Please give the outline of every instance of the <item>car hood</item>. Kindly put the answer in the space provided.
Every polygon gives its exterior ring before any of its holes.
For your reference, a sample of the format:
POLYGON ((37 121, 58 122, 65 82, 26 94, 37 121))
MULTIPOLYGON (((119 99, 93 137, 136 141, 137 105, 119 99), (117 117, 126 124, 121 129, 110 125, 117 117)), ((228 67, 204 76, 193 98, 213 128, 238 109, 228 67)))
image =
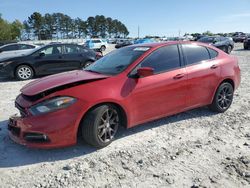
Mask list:
POLYGON ((75 70, 77 71, 72 71, 53 75, 49 76, 33 81, 26 85, 20 90, 22 94, 23 94, 27 96, 32 96, 37 95, 46 91, 53 90, 62 86, 65 86, 70 85, 74 83, 84 83, 87 81, 92 81, 107 78, 110 76, 91 72, 82 70, 75 70))

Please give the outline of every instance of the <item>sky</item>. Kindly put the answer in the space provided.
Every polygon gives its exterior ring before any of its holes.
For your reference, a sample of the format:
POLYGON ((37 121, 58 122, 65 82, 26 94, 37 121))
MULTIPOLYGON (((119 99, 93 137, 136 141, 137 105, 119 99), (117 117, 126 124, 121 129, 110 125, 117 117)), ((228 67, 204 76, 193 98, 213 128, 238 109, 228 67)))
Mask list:
POLYGON ((182 35, 186 33, 203 32, 208 30, 215 33, 224 32, 233 32, 240 31, 250 33, 250 0, 167 0, 85 0, 0 0, 0 12, 3 18, 9 21, 17 19, 24 22, 32 13, 36 11, 42 14, 60 12, 68 15, 73 18, 79 17, 85 20, 90 16, 101 15, 119 20, 127 26, 131 37, 137 37, 138 33, 138 25, 140 29, 140 36, 150 35, 167 36, 178 36, 179 32, 182 35))

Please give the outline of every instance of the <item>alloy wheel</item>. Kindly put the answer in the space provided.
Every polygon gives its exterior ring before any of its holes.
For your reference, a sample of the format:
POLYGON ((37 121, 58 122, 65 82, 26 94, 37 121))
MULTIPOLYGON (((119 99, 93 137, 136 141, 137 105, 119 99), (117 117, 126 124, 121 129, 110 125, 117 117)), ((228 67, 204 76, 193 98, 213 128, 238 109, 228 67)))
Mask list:
POLYGON ((218 104, 221 109, 226 109, 231 105, 233 98, 233 92, 232 87, 230 87, 227 85, 225 85, 221 90, 218 95, 218 99, 217 97, 218 104))
POLYGON ((28 67, 22 67, 20 68, 19 68, 17 73, 20 78, 24 80, 29 79, 32 75, 32 70, 28 67))
POLYGON ((99 122, 98 129, 98 137, 102 142, 106 143, 113 139, 116 132, 118 128, 119 122, 119 116, 116 110, 112 108, 108 108, 102 115, 99 122))

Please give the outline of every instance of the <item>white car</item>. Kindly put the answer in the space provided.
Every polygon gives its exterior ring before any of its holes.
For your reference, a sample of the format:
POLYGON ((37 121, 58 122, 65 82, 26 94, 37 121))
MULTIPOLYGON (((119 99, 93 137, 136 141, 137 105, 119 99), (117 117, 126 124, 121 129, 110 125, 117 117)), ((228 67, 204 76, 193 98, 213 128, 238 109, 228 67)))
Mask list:
POLYGON ((18 43, 10 43, 12 44, 8 44, 6 45, 0 46, 0 58, 14 57, 17 56, 24 54, 27 52, 28 52, 33 49, 39 47, 39 46, 34 45, 30 44, 18 43))
POLYGON ((103 51, 105 51, 108 45, 108 42, 106 40, 102 39, 90 39, 85 42, 85 46, 91 49, 103 51))

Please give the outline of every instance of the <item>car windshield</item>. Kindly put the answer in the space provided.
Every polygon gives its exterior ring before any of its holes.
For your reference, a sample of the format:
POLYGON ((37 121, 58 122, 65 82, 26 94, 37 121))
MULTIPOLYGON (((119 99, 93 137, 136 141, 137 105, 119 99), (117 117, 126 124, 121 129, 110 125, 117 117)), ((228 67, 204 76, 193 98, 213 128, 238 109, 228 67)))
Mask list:
POLYGON ((204 37, 200 39, 197 41, 201 42, 210 43, 208 42, 212 42, 216 39, 213 37, 204 37))
POLYGON ((98 60, 94 63, 86 68, 85 70, 87 71, 96 72, 101 74, 112 75, 116 75, 122 72, 123 71, 132 63, 148 50, 151 48, 147 47, 138 47, 132 46, 134 47, 127 47, 116 50, 110 53, 98 60))

